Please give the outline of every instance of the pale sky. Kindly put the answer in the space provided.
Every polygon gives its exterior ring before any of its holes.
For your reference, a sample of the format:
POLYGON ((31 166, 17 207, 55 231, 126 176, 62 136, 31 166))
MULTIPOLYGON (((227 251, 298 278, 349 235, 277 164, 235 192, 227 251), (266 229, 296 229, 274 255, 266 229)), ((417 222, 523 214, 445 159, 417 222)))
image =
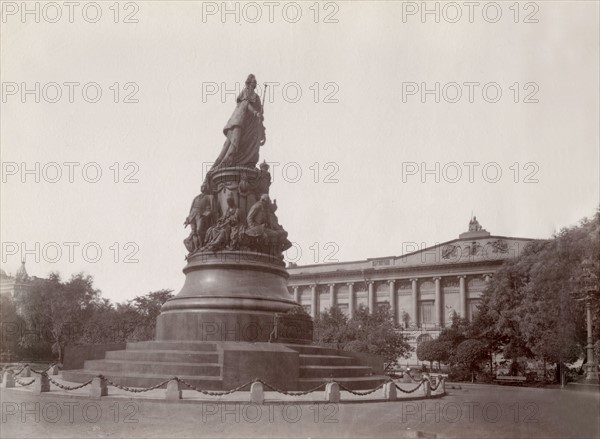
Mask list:
MULTIPOLYGON (((224 140, 222 130, 235 106, 235 92, 221 97, 223 87, 233 90, 254 72, 260 84, 272 82, 265 110, 266 141, 260 158, 275 164, 270 196, 277 199, 279 221, 303 253, 298 260, 293 252, 287 256, 301 264, 320 262, 335 248, 334 260, 345 261, 401 254, 411 245, 428 246, 456 238, 466 230, 472 211, 485 229, 495 235, 543 238, 594 213, 599 201, 599 7, 597 2, 521 2, 518 16, 512 2, 499 2, 502 14, 496 23, 494 7, 474 10, 471 23, 466 5, 459 20, 446 3, 428 2, 440 10, 439 24, 432 15, 409 14, 422 2, 328 2, 315 7, 313 2, 277 2, 270 21, 267 3, 228 3, 241 12, 221 17, 221 2, 121 2, 117 22, 113 2, 99 3, 102 14, 95 24, 96 9, 83 0, 69 23, 69 7, 58 1, 59 10, 39 2, 39 23, 35 23, 35 2, 28 3, 33 13, 21 16, 21 2, 4 2, 1 26, 1 68, 2 96, 0 130, 2 168, 1 231, 3 269, 14 274, 26 248, 29 275, 45 276, 56 269, 66 278, 80 270, 92 275, 103 296, 119 302, 162 288, 180 289, 184 280, 184 220, 201 184, 203 163, 217 158, 224 140), (92 83, 103 92, 98 103, 85 102, 82 87, 92 83), (438 82, 440 103, 433 92, 422 103, 421 88, 434 89, 438 82), (98 183, 86 182, 81 171, 87 163, 85 178, 94 179, 96 169, 103 171, 98 183), (86 262, 81 251, 86 245, 88 261, 95 259, 95 247, 103 251, 97 262, 86 262), (22 87, 33 90, 39 82, 39 104, 34 93, 21 95, 22 87), (38 162, 39 174, 23 174, 23 166, 34 170, 38 162), (69 84, 74 82, 74 102, 69 102, 69 84), (67 162, 76 162, 72 183, 67 162), (468 83, 475 83, 472 103, 468 83), (138 103, 123 103, 129 94, 138 103), (423 165, 434 173, 422 175, 423 165), (298 167, 303 174, 294 182, 298 167), (127 255, 138 262, 125 263, 127 255), (127 176, 138 182, 123 183, 127 176)), ((96 88, 88 85, 86 98, 93 101, 96 88)))

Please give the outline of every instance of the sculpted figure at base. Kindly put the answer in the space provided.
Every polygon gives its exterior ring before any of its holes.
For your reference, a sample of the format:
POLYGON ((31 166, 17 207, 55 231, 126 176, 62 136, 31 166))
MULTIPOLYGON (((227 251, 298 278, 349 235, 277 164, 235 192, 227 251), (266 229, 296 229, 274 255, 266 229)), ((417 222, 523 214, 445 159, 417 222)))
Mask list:
POLYGON ((276 203, 272 203, 268 194, 263 194, 258 202, 253 205, 248 214, 247 219, 248 226, 245 233, 249 237, 254 239, 255 246, 272 246, 279 251, 284 251, 291 247, 291 243, 287 239, 287 232, 279 224, 275 212, 278 209, 276 203))
POLYGON ((265 128, 263 124, 263 107, 259 97, 255 92, 257 82, 254 75, 250 74, 245 83, 245 87, 236 99, 237 105, 232 115, 223 130, 226 140, 219 155, 215 161, 211 171, 224 167, 240 166, 254 168, 259 160, 259 148, 266 142, 265 128))
POLYGON ((235 207, 235 201, 233 197, 227 197, 228 208, 219 220, 208 231, 206 235, 205 244, 201 251, 209 251, 214 252, 225 249, 231 250, 235 250, 239 248, 239 241, 243 226, 240 221, 239 214, 239 209, 235 207))
POLYGON ((208 191, 208 186, 204 183, 201 187, 201 193, 193 199, 189 214, 186 218, 184 223, 184 227, 190 225, 191 229, 190 235, 183 241, 190 253, 197 251, 202 245, 205 239, 205 235, 214 222, 216 211, 214 197, 208 191))

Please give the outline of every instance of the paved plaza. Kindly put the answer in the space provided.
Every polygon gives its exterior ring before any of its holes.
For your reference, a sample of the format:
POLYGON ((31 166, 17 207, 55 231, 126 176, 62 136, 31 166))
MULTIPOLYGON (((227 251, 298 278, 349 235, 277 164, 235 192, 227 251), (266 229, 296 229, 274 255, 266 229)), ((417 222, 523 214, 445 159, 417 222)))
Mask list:
POLYGON ((28 392, 1 389, 2 413, 1 438, 35 438, 39 437, 74 438, 247 437, 310 437, 338 438, 342 437, 509 438, 598 438, 600 433, 600 393, 590 391, 553 388, 542 389, 461 384, 460 388, 447 387, 448 396, 436 399, 389 402, 363 402, 353 401, 337 404, 286 401, 258 406, 245 402, 197 402, 191 403, 151 401, 147 398, 114 398, 96 399, 59 397, 48 394, 36 396, 28 392))

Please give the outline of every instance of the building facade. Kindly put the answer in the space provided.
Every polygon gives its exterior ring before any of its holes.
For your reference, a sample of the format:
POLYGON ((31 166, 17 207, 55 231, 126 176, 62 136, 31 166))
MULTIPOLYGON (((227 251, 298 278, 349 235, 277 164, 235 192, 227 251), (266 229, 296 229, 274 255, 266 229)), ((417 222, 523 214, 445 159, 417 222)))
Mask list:
MULTIPOLYGON (((289 267, 289 289, 294 298, 313 318, 318 319, 321 312, 335 305, 351 318, 358 306, 363 305, 372 310, 384 303, 388 303, 397 323, 408 337, 410 343, 415 346, 422 341, 435 338, 441 329, 451 324, 454 316, 472 319, 486 285, 505 260, 518 256, 532 239, 508 237, 492 235, 481 227, 475 217, 470 221, 468 230, 455 239, 400 256, 381 257, 357 261, 289 267)), ((418 363, 414 354, 408 364, 418 363)))
POLYGON ((30 277, 27 273, 24 260, 14 276, 8 275, 4 270, 0 270, 0 295, 6 296, 13 299, 17 307, 17 313, 21 314, 21 302, 28 299, 32 283, 35 277, 30 277))

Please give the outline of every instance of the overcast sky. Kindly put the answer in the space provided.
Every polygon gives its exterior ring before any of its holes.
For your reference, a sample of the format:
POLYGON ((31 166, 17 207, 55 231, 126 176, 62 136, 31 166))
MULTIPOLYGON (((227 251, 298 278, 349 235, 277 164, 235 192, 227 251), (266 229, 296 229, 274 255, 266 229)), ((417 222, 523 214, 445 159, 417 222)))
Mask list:
POLYGON ((451 240, 466 230, 472 212, 484 228, 495 235, 543 238, 594 213, 599 201, 599 14, 597 2, 522 3, 515 9, 512 1, 470 10, 463 4, 427 3, 431 9, 440 8, 439 24, 434 14, 420 15, 420 2, 331 2, 324 4, 279 2, 270 10, 266 3, 229 3, 232 13, 222 16, 221 2, 153 2, 119 3, 118 18, 112 1, 95 6, 85 2, 72 11, 62 1, 51 5, 28 3, 33 12, 22 16, 21 2, 4 2, 1 27, 1 67, 2 97, 0 135, 2 153, 1 230, 3 269, 14 274, 26 248, 28 274, 43 276, 56 269, 66 278, 80 270, 92 275, 103 296, 119 302, 165 287, 179 291, 183 283, 185 218, 203 177, 202 168, 218 156, 224 140, 222 130, 235 106, 235 93, 221 94, 240 87, 251 72, 261 84, 272 82, 264 111, 267 139, 260 157, 274 164, 271 195, 279 204, 278 217, 296 245, 287 258, 304 265, 322 261, 327 257, 343 261, 402 254, 405 250, 451 240))

